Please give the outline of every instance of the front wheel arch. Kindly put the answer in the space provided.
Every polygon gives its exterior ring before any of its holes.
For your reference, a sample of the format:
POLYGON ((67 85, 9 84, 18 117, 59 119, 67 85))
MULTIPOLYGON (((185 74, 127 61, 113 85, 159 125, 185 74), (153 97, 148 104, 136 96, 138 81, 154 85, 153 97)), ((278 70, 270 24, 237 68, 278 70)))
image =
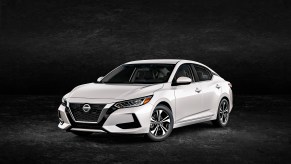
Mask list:
POLYGON ((159 102, 156 106, 157 108, 157 106, 162 105, 166 106, 173 112, 171 107, 170 104, 164 101, 159 102))

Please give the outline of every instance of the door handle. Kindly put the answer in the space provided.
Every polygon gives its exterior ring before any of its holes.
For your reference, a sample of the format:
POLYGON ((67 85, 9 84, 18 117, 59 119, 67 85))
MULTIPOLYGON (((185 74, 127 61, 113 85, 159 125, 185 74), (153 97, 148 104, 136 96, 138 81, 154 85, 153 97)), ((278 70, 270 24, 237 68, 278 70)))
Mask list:
POLYGON ((197 88, 194 90, 198 93, 202 90, 198 88, 197 88))
POLYGON ((217 89, 220 89, 221 87, 218 83, 216 86, 217 89))

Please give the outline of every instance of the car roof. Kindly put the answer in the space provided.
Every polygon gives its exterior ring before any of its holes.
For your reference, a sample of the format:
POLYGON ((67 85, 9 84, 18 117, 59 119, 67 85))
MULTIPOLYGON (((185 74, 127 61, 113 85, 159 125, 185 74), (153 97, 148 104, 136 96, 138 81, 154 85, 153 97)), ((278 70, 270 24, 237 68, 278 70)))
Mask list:
POLYGON ((178 62, 187 63, 194 63, 204 65, 201 63, 189 60, 177 59, 150 59, 148 60, 141 60, 131 61, 124 64, 150 64, 154 63, 152 64, 156 63, 171 64, 177 64, 178 62))
POLYGON ((196 64, 201 65, 209 69, 214 72, 216 72, 212 70, 212 69, 205 65, 201 63, 195 61, 180 59, 151 59, 147 60, 141 60, 131 61, 124 64, 153 64, 157 63, 162 64, 177 64, 179 61, 181 64, 186 63, 192 63, 196 64))
POLYGON ((176 59, 150 59, 148 60, 138 60, 125 63, 126 64, 142 64, 157 63, 171 64, 175 64, 179 62, 180 61, 182 60, 176 59))

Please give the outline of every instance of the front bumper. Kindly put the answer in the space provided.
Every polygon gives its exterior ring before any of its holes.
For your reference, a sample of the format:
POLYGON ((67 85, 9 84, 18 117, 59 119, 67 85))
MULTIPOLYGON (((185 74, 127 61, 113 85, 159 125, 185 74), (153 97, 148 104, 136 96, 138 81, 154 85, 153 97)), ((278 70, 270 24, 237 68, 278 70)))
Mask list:
POLYGON ((116 133, 131 134, 140 134, 149 132, 150 120, 151 115, 154 108, 152 104, 148 103, 147 104, 137 107, 118 109, 112 112, 111 108, 107 105, 101 111, 109 114, 101 115, 99 116, 101 121, 97 123, 79 123, 73 120, 68 110, 64 105, 60 105, 58 109, 58 113, 60 122, 59 121, 58 128, 69 131, 77 131, 100 132, 116 133))

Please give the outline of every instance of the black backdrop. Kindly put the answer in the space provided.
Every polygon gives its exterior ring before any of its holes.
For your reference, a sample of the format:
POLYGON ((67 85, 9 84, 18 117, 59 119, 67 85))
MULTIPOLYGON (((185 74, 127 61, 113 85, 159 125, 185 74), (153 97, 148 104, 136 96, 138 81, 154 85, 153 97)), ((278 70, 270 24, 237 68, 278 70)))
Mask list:
POLYGON ((0 51, 0 78, 1 94, 64 94, 77 85, 95 81, 97 77, 103 75, 115 67, 127 61, 144 59, 173 58, 194 60, 206 64, 232 83, 235 93, 246 94, 287 94, 291 81, 289 77, 291 72, 289 67, 291 59, 291 3, 287 0, 266 0, 262 1, 246 0, 163 0, 139 0, 126 0, 120 1, 102 0, 1 0, 0 16, 1 20, 0 51))

